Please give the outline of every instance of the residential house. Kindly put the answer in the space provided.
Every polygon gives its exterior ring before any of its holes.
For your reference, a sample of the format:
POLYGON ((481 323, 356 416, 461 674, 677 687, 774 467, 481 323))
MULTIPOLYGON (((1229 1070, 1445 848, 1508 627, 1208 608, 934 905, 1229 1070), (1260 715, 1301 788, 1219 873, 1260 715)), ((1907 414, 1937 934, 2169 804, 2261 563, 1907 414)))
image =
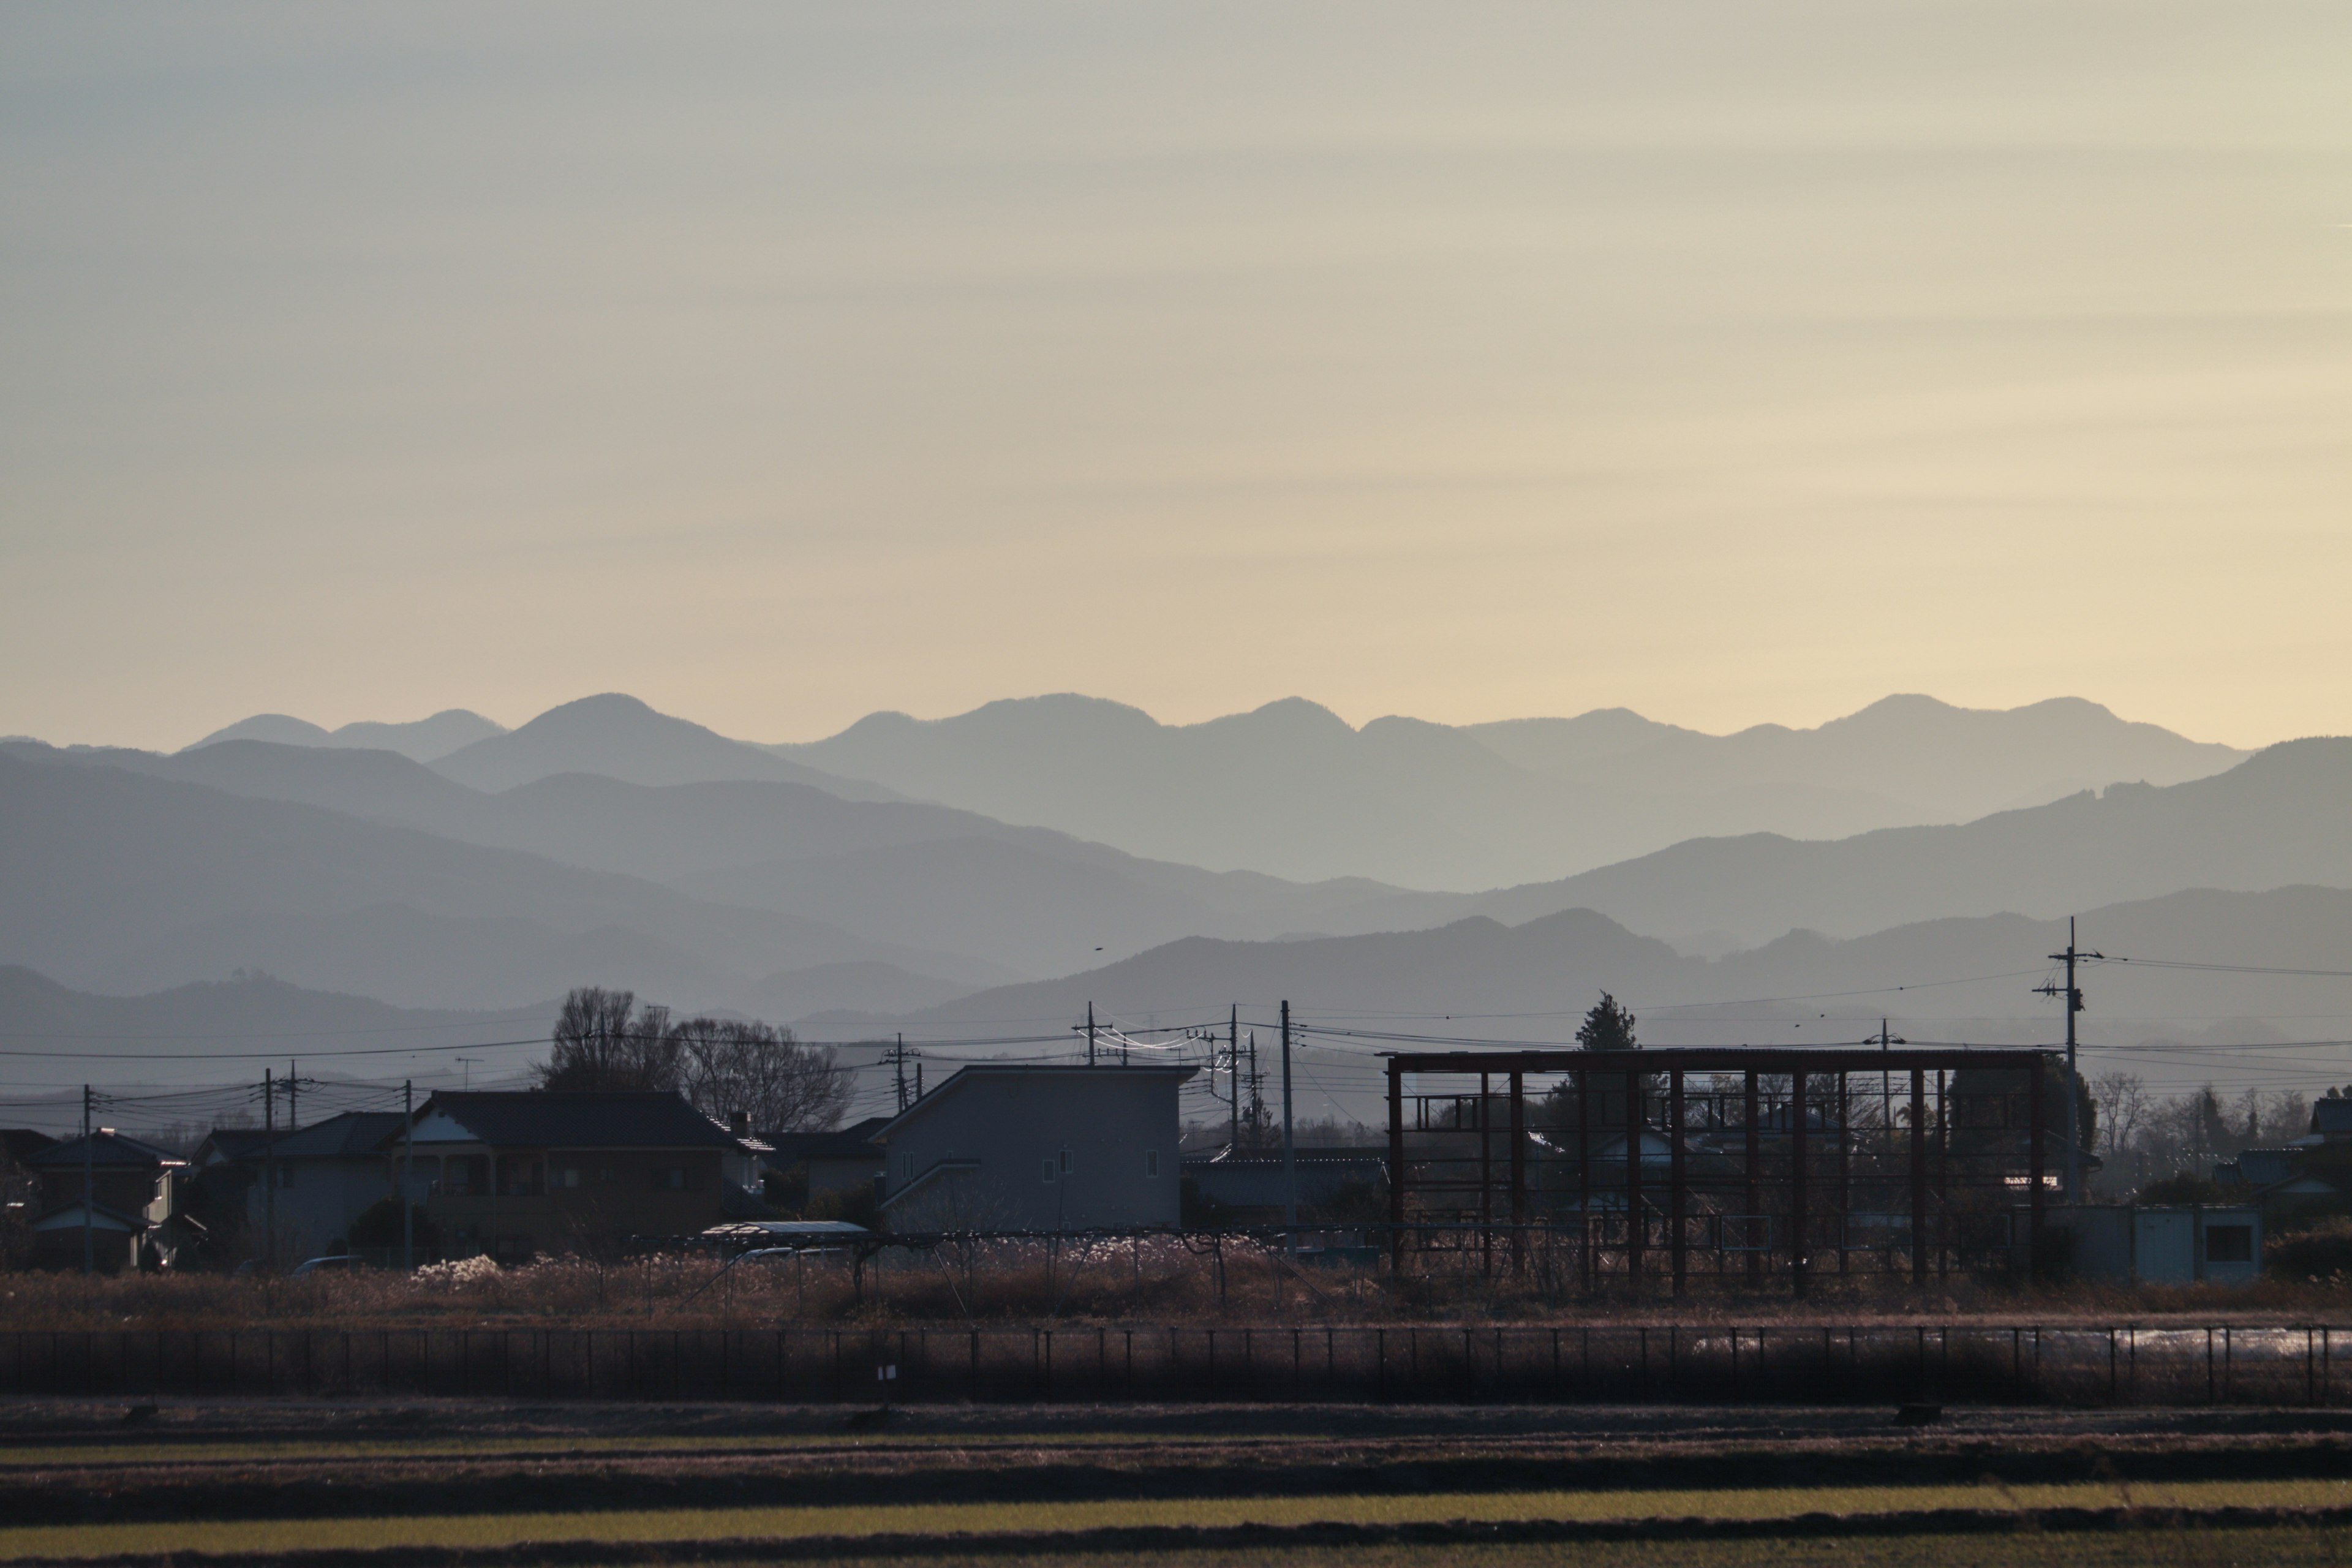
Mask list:
POLYGON ((966 1066, 877 1131, 887 1159, 881 1211, 888 1228, 898 1231, 976 1230, 1045 1232, 1178 1226, 1181 1217, 1178 1090, 1199 1069, 1187 1066, 977 1065, 966 1066))
POLYGON ((345 1252, 352 1222, 367 1209, 394 1196, 398 1176, 397 1152, 388 1155, 384 1146, 404 1121, 401 1112, 344 1112, 304 1128, 278 1131, 255 1142, 244 1141, 235 1161, 253 1173, 243 1193, 243 1224, 261 1257, 289 1266, 310 1257, 345 1252))
POLYGON ((173 1217, 173 1177, 187 1163, 163 1149, 107 1129, 55 1143, 32 1155, 28 1164, 39 1175, 42 1190, 33 1227, 37 1265, 79 1268, 86 1259, 105 1272, 174 1260, 196 1237, 185 1223, 163 1229, 173 1217))
POLYGON ((768 1134, 771 1152, 761 1159, 771 1196, 802 1205, 824 1194, 871 1195, 884 1171, 884 1151, 874 1138, 891 1119, 877 1115, 836 1131, 768 1134))
MULTIPOLYGON (((722 1221, 766 1212, 746 1192, 758 1179, 758 1154, 744 1138, 709 1120, 674 1092, 478 1091, 436 1093, 416 1109, 413 1136, 415 1183, 429 1194, 425 1203, 445 1257, 486 1254, 502 1260, 524 1260, 538 1253, 604 1249, 634 1237, 692 1237, 722 1221)), ((404 1158, 409 1142, 397 1126, 377 1145, 387 1159, 404 1158)))

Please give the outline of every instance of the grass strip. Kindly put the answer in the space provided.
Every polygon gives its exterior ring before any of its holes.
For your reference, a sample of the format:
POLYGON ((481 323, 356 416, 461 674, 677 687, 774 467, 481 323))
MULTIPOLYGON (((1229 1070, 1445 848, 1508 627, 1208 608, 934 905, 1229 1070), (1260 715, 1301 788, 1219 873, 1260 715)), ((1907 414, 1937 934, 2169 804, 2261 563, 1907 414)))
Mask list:
POLYGON ((671 1541, 521 1542, 503 1547, 318 1548, 268 1554, 191 1552, 22 1561, 18 1568, 649 1568, 681 1563, 881 1563, 895 1568, 1110 1568, 1140 1561, 1212 1568, 1365 1568, 1366 1564, 1570 1565, 1677 1568, 1770 1568, 1774 1565, 1947 1568, 2210 1568, 2344 1563, 2352 1545, 2352 1509, 2307 1513, 2234 1508, 2193 1514, 2066 1509, 2032 1514, 1971 1510, 1892 1515, 1807 1514, 1782 1521, 1522 1521, 1494 1523, 1137 1528, 945 1539, 898 1535, 671 1541))
POLYGON ((1717 1490, 1460 1493, 688 1510, 157 1522, 0 1528, 0 1562, 201 1552, 231 1556, 414 1547, 442 1551, 566 1542, 633 1543, 763 1540, 1070 1535, 1101 1531, 1500 1524, 1530 1522, 1608 1523, 1697 1519, 1731 1521, 1784 1521, 1804 1516, 1922 1515, 1943 1511, 2016 1517, 2051 1510, 2325 1510, 2352 1507, 2352 1479, 2260 1481, 1843 1488, 1726 1489, 1717 1490))

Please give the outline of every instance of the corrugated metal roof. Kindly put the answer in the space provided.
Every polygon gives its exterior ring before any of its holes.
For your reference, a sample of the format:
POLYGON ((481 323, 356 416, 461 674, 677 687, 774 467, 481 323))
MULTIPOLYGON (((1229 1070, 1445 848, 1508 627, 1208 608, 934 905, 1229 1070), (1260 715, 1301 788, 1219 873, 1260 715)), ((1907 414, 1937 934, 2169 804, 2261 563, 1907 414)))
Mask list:
POLYGON ((674 1092, 478 1091, 436 1093, 417 1110, 420 1120, 437 1110, 492 1146, 525 1148, 737 1148, 738 1141, 674 1092))

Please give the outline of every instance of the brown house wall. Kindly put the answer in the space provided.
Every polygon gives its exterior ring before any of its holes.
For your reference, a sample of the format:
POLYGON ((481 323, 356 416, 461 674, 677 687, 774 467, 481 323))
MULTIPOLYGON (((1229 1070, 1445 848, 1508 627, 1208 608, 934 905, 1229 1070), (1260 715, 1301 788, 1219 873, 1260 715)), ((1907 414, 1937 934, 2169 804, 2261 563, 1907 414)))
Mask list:
POLYGON ((493 1171, 529 1189, 459 1195, 437 1189, 426 1204, 446 1257, 484 1253, 506 1261, 542 1253, 593 1251, 631 1236, 693 1235, 721 1222, 723 1184, 720 1155, 716 1151, 509 1151, 492 1159, 493 1171), (656 1184, 656 1173, 683 1172, 684 1188, 656 1184), (565 1173, 577 1172, 577 1184, 566 1184, 565 1173))

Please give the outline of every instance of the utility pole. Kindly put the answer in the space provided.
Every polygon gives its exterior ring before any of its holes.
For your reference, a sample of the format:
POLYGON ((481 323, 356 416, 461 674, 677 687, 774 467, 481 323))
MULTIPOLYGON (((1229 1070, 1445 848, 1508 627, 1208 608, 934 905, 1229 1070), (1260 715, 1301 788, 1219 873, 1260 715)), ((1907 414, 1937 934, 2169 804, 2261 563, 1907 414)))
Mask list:
POLYGON ((908 1056, 901 1033, 896 1037, 896 1043, 885 1055, 885 1060, 894 1066, 897 1108, 902 1114, 909 1108, 910 1102, 907 1067, 908 1056))
POLYGON ((289 1110, 288 1126, 289 1132, 299 1131, 299 1081, 296 1069, 298 1064, 289 1058, 289 1069, 285 1084, 289 1098, 289 1110))
POLYGON ((2083 993, 2075 981, 2078 963, 2104 960, 2104 953, 2080 951, 2077 944, 2074 917, 2070 917, 2067 948, 2062 952, 2049 955, 2053 962, 2063 962, 2066 967, 2064 985, 2047 984, 2035 988, 2036 994, 2064 997, 2066 1035, 2064 1188, 2068 1203, 2081 1203, 2081 1112, 2077 1069, 2077 1015, 2084 1010, 2083 993))
MULTIPOLYGON (((1882 1068, 1882 1132, 1889 1141, 1888 1147, 1892 1147, 1892 1130, 1894 1125, 1891 1108, 1891 1083, 1888 1072, 1882 1068)), ((1882 1016, 1882 1027, 1875 1040, 1884 1054, 1894 1043, 1908 1043, 1905 1038, 1890 1035, 1887 1018, 1882 1016)))
POLYGON ((1295 1162, 1291 1062, 1291 1019, 1290 1005, 1286 999, 1281 1003, 1281 1048, 1286 1237, 1287 1249, 1295 1257, 1297 1250, 1297 1200, 1295 1162))
POLYGON ((277 1175, 274 1155, 275 1134, 274 1100, 274 1084, 270 1069, 265 1068, 265 1247, 264 1253, 266 1265, 274 1268, 276 1261, 275 1200, 277 1175))
POLYGON ((1093 1005, 1090 1001, 1087 1005, 1087 1064, 1090 1068, 1096 1065, 1097 1050, 1097 1027, 1093 1005))
POLYGON ((415 1267, 415 1246, 413 1204, 413 1147, 414 1118, 413 1080, 404 1080, 404 1145, 399 1198, 403 1222, 403 1271, 413 1273, 415 1267))
POLYGON ((94 1272, 93 1193, 94 1159, 92 1117, 92 1095, 89 1084, 84 1084, 82 1097, 83 1184, 81 1195, 84 1216, 83 1232, 84 1252, 83 1271, 86 1276, 94 1272))
POLYGON ((1239 1146, 1240 1106, 1240 1065, 1237 1004, 1233 1004, 1229 1016, 1228 1059, 1231 1123, 1228 1151, 1237 1151, 1239 1146))

